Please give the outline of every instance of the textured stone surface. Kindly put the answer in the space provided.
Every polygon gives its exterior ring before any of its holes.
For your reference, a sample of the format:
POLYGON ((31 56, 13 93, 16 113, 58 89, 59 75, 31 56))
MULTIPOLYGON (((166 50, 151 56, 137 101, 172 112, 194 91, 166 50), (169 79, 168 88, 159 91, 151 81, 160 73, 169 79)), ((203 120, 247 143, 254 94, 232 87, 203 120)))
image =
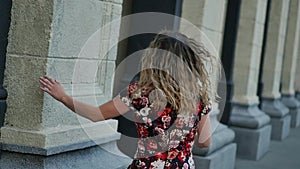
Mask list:
POLYGON ((5 76, 4 82, 9 94, 8 95, 7 102, 8 106, 5 121, 5 125, 8 126, 19 128, 37 130, 41 128, 43 105, 43 93, 39 90, 40 85, 39 84, 38 79, 41 75, 45 74, 45 68, 47 60, 43 58, 35 57, 21 56, 8 54, 7 57, 5 76))
POLYGON ((41 57, 47 57, 48 53, 50 36, 53 11, 53 0, 41 0, 37 1, 33 0, 15 0, 12 6, 12 14, 10 30, 9 34, 8 53, 14 54, 27 55, 31 55, 41 57))
POLYGON ((223 147, 217 151, 209 155, 204 157, 196 155, 194 155, 194 159, 196 168, 199 169, 234 169, 235 163, 236 150, 236 146, 235 142, 230 144, 223 147))
POLYGON ((251 129, 236 127, 231 127, 235 132, 236 134, 235 141, 237 144, 237 157, 239 158, 251 160, 258 160, 262 158, 269 150, 270 141, 271 133, 271 125, 267 125, 257 129, 251 129))
MULTIPOLYGON (((109 169, 107 168, 113 169, 121 167, 125 168, 131 163, 131 159, 118 156, 107 151, 98 146, 93 147, 84 149, 76 151, 73 151, 51 156, 46 157, 44 156, 25 154, 10 152, 6 151, 2 151, 0 162, 1 169, 19 168, 26 169, 56 169, 60 168, 65 169, 87 169, 91 168, 96 169, 109 169)), ((112 142, 108 144, 114 144, 112 142)))

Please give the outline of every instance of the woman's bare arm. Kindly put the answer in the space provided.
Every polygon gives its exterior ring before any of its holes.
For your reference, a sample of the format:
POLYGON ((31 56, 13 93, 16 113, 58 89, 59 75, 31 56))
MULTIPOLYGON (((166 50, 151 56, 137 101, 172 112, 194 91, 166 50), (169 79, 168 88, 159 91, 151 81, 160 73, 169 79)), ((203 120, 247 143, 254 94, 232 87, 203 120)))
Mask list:
POLYGON ((65 93, 63 88, 60 83, 47 76, 42 76, 44 77, 40 77, 39 81, 43 86, 41 90, 51 95, 52 97, 61 102, 67 107, 71 110, 79 115, 88 119, 94 122, 100 121, 116 117, 129 111, 129 107, 124 104, 121 100, 119 96, 115 97, 114 99, 107 102, 97 107, 89 104, 84 103, 73 98, 65 93))
POLYGON ((197 146, 202 147, 209 147, 209 146, 211 142, 211 134, 210 121, 209 114, 202 116, 198 126, 198 135, 195 142, 197 146))

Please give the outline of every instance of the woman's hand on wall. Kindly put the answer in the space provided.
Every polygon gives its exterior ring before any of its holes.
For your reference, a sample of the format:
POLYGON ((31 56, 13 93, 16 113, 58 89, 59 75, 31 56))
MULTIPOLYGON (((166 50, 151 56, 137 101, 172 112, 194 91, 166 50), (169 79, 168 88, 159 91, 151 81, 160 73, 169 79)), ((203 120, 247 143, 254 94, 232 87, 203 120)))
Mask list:
POLYGON ((51 95, 52 97, 61 102, 63 98, 63 97, 67 96, 67 95, 64 90, 61 84, 57 81, 51 78, 46 75, 39 78, 39 82, 44 86, 40 87, 41 90, 51 95))

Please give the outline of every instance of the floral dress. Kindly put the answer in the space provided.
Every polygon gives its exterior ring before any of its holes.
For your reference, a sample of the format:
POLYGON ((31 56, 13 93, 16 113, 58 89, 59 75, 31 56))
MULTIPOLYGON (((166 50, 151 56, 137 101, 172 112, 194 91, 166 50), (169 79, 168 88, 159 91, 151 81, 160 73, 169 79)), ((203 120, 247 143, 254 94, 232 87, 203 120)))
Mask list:
POLYGON ((135 121, 138 133, 138 144, 136 153, 131 165, 127 168, 130 169, 194 169, 195 165, 193 160, 192 149, 194 143, 194 139, 197 131, 197 127, 202 115, 207 114, 210 110, 210 106, 205 106, 199 102, 197 104, 197 109, 195 112, 188 115, 181 115, 174 111, 172 109, 171 105, 167 103, 164 109, 157 111, 153 111, 151 101, 149 98, 149 92, 145 92, 145 90, 141 90, 137 95, 132 93, 137 90, 137 81, 132 81, 128 87, 127 93, 120 96, 122 101, 134 111, 135 121))

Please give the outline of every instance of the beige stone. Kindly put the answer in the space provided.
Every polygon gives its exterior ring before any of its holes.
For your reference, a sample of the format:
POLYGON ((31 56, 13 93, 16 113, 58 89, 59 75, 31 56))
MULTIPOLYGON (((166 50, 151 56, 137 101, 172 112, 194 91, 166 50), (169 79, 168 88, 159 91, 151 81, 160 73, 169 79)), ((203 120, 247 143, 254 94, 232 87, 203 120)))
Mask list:
POLYGON ((300 23, 300 1, 296 0, 291 0, 289 14, 286 42, 285 47, 285 54, 283 64, 282 77, 281 82, 282 80, 282 93, 287 95, 291 95, 295 94, 295 84, 296 70, 296 66, 298 54, 299 41, 300 23))
POLYGON ((48 53, 48 50, 50 35, 53 10, 53 0, 42 0, 38 1, 32 0, 15 0, 12 7, 11 18, 12 22, 11 23, 9 34, 8 52, 12 54, 29 55, 40 57, 46 57, 48 53))
POLYGON ((245 104, 250 105, 258 103, 258 98, 256 94, 257 88, 260 61, 261 53, 261 48, 263 36, 264 24, 264 20, 266 13, 266 8, 265 8, 267 1, 263 0, 254 0, 252 1, 242 1, 241 8, 241 15, 238 32, 237 42, 235 54, 234 72, 234 85, 235 83, 233 101, 237 103, 245 104))
POLYGON ((282 64, 284 49, 285 38, 287 25, 287 19, 290 1, 288 0, 287 1, 275 0, 274 2, 272 1, 271 5, 269 23, 269 27, 267 35, 267 40, 266 45, 264 62, 263 71, 263 77, 264 89, 262 94, 264 98, 271 98, 275 99, 280 98, 281 95, 279 91, 280 82, 281 76, 282 64))

